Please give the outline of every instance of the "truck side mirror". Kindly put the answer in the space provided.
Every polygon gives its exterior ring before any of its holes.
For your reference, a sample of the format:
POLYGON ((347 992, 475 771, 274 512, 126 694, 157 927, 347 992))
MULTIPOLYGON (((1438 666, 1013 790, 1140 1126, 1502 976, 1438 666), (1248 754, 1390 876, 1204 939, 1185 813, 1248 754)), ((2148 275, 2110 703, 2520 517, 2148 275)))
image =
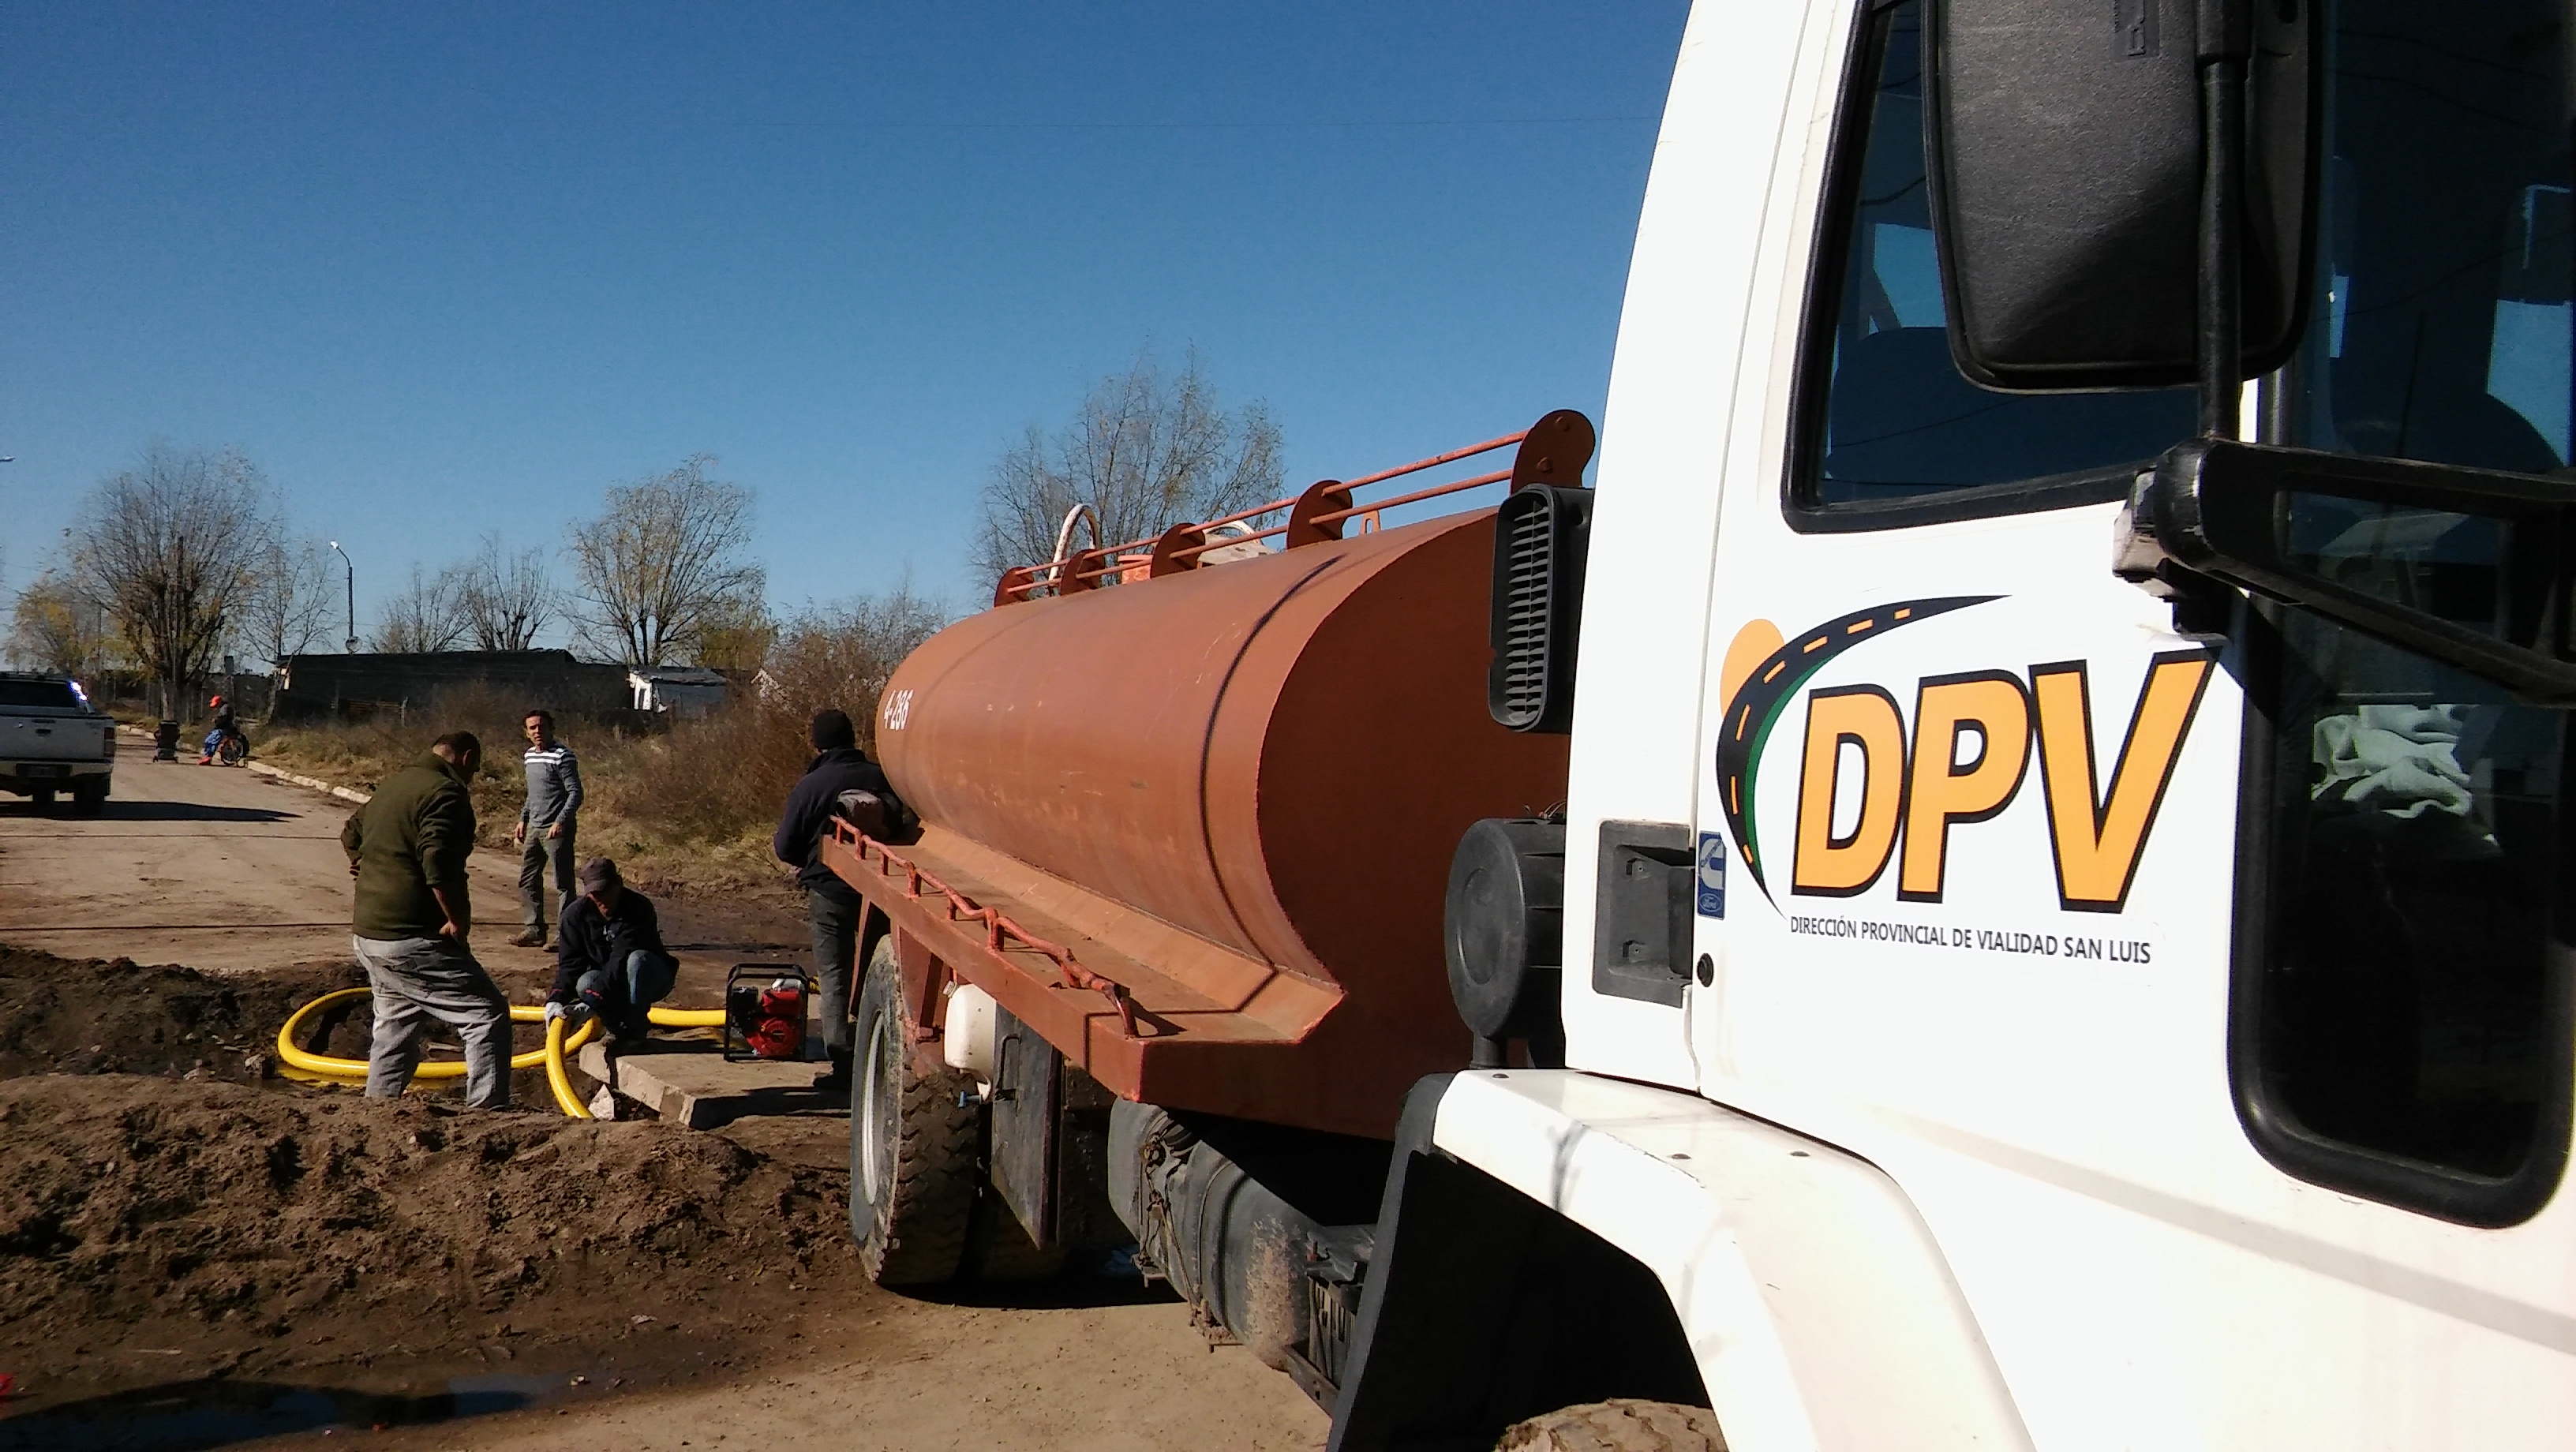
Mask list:
POLYGON ((1952 353, 1963 375, 1987 388, 2036 391, 2187 385, 2195 380, 2207 62, 2222 54, 2241 64, 2243 148, 2241 379, 2279 367, 2298 340, 2316 228, 2313 101, 2318 93, 2310 20, 2316 0, 2115 0, 2101 7, 2052 0, 1928 0, 1925 159, 1952 353), (2202 15, 2224 15, 2247 35, 2201 37, 2202 15))
POLYGON ((2576 485, 2555 479, 2421 462, 2335 454, 2206 439, 2177 446, 2140 478, 2122 518, 2115 570, 2123 577, 2177 600, 2178 621, 2200 576, 2255 591, 2482 678, 2535 705, 2576 704, 2576 661, 2570 651, 2570 530, 2576 528, 2576 485))

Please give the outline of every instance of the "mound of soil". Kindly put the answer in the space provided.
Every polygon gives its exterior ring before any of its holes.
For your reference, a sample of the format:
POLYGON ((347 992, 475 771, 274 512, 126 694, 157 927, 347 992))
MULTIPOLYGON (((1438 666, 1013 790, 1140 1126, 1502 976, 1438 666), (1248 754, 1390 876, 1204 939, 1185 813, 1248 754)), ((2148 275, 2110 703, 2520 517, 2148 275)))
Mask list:
MULTIPOLYGON (((366 981, 354 963, 316 963, 254 976, 212 977, 184 967, 138 965, 129 960, 77 960, 0 945, 0 1080, 37 1072, 184 1074, 239 1081, 258 1078, 273 1055, 275 1033, 294 1008, 320 994, 366 981)), ((364 1014, 360 1003, 355 1032, 331 1024, 333 1052, 365 1054, 364 1014)))
MULTIPOLYGON (((513 1075, 518 1112, 466 1111, 451 1091, 386 1102, 274 1076, 275 1033, 311 997, 365 980, 354 964, 325 962, 238 976, 0 949, 0 1373, 15 1378, 12 1427, 43 1408, 122 1406, 121 1398, 212 1377, 410 1391, 458 1376, 588 1374, 587 1393, 757 1362, 874 1295, 849 1251, 838 1124, 771 1124, 776 1145, 643 1123, 572 1122, 555 1114, 539 1069, 513 1075)), ((302 1036, 304 1048, 364 1060, 370 1013, 362 997, 315 1016, 302 1036)))
POLYGON ((340 1091, 117 1076, 44 1075, 0 1081, 0 1138, 10 1146, 0 1204, 0 1365, 35 1383, 93 1385, 150 1374, 254 1373, 388 1355, 419 1365, 448 1353, 507 1360, 512 1336, 547 1341, 758 1325, 788 1280, 859 1294, 842 1218, 845 1176, 760 1156, 726 1138, 652 1124, 573 1121, 532 1111, 478 1114, 419 1097, 377 1103, 340 1091), (181 1359, 136 1366, 118 1359, 137 1350, 181 1359))
MULTIPOLYGON (((137 965, 129 960, 77 960, 0 945, 0 1080, 31 1073, 86 1074, 129 1073, 253 1083, 277 1072, 275 1038, 291 1013, 312 999, 335 989, 365 985, 365 974, 353 961, 308 963, 262 973, 213 975, 185 967, 137 965)), ((305 1050, 363 1062, 369 1054, 371 1003, 363 996, 326 1007, 300 1025, 298 1043, 305 1050)), ((518 1001, 537 1002, 552 975, 503 970, 494 977, 518 1001)), ((521 1104, 551 1105, 544 1070, 530 1067, 513 1074, 513 1095, 521 1104)), ((462 1053, 452 1033, 433 1027, 424 1041, 424 1060, 457 1059, 462 1053)), ((538 1026, 522 1023, 514 1028, 514 1051, 534 1050, 542 1040, 538 1026)))

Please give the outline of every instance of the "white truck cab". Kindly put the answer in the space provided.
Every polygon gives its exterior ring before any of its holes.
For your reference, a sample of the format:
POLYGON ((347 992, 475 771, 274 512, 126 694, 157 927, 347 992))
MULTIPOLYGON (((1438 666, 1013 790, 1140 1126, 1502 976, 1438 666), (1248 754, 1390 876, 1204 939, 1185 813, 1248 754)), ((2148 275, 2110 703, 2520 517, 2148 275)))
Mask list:
POLYGON ((1336 1447, 1470 1444, 1549 1366, 1600 1355, 1562 1387, 1704 1406, 1735 1452, 1857 1448, 2565 1448, 2576 1425, 2576 1197, 2564 1192, 2576 1043, 2567 784, 2571 546, 2571 136, 2576 28, 2559 0, 2043 6, 2000 0, 1795 0, 1697 7, 1683 43, 1641 219, 1603 430, 1578 633, 1563 858, 1562 1066, 1480 1068, 1424 1084, 1410 1106, 1336 1424, 1336 1447))

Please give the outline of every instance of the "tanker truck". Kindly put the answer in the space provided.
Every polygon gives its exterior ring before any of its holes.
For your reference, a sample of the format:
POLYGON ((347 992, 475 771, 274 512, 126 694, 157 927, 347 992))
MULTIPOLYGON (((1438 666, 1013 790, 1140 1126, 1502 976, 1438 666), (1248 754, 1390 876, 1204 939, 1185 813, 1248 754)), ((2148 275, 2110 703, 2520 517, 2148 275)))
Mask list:
POLYGON ((1601 431, 1572 412, 1408 470, 1323 482, 1267 510, 1034 560, 900 667, 876 707, 874 738, 919 834, 838 833, 827 860, 868 902, 850 1208, 865 1262, 887 1284, 1010 1276, 1113 1243, 1331 1412, 1333 1448, 2562 1448, 2576 1417, 2576 1199, 2564 1193, 2576 1044, 2567 711, 2576 701, 2570 14, 2564 1, 1787 0, 1696 8, 1681 46, 1639 225, 1601 431))

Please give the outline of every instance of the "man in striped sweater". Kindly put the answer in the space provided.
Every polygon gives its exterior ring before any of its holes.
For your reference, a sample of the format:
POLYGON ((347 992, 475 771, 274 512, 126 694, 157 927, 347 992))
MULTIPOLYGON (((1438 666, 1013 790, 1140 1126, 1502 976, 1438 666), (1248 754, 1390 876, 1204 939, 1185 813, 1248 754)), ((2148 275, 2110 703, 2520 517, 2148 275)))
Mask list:
POLYGON ((574 881, 576 817, 583 795, 575 753, 555 736, 552 714, 540 709, 527 712, 523 724, 529 746, 524 755, 526 799, 513 839, 522 849, 521 889, 523 932, 511 941, 513 946, 544 947, 547 939, 544 887, 549 874, 553 879, 559 905, 569 903, 575 893, 574 881))

